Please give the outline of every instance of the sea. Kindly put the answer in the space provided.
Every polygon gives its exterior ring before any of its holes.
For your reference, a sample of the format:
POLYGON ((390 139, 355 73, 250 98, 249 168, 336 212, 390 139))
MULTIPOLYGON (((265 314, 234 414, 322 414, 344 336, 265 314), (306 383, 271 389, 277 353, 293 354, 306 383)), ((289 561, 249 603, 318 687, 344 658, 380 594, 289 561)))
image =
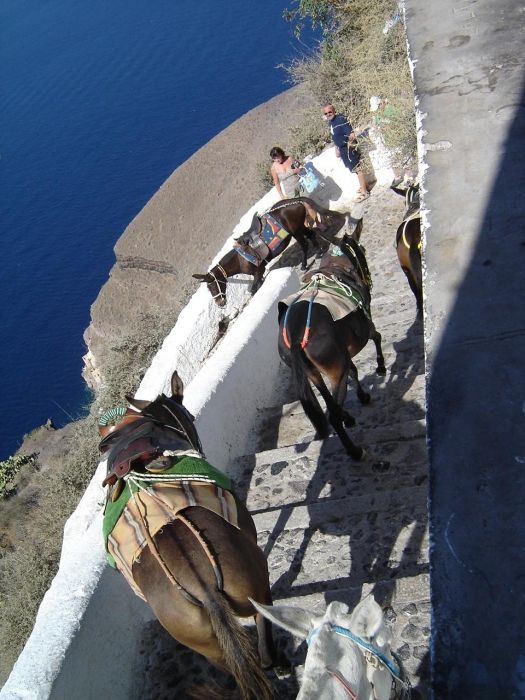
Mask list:
POLYGON ((14 453, 27 432, 51 419, 57 428, 82 415, 90 397, 82 377, 83 333, 90 321, 90 309, 114 262, 113 246, 126 227, 176 167, 238 117, 289 87, 285 70, 279 66, 309 53, 317 42, 317 34, 307 27, 298 41, 291 24, 283 19, 283 10, 297 5, 294 0, 92 0, 0 0, 0 241, 0 373, 0 460, 14 453))

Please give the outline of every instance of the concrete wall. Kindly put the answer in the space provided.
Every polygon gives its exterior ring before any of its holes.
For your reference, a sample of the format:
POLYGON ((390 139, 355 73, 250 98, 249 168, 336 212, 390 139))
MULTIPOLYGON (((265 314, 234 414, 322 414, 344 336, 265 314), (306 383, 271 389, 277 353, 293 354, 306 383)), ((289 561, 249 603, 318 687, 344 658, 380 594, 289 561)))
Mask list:
POLYGON ((431 653, 433 697, 437 700, 450 698, 503 699, 525 697, 524 517, 525 487, 524 343, 525 249, 523 236, 525 173, 523 166, 525 131, 523 84, 523 7, 511 0, 444 0, 436 4, 423 0, 406 0, 406 21, 420 117, 425 219, 425 341, 427 372, 427 421, 430 469, 431 580, 433 612, 431 653))
MULTIPOLYGON (((101 533, 104 493, 101 484, 105 474, 105 462, 101 462, 77 509, 66 524, 60 568, 41 605, 33 631, 8 680, 0 692, 1 700, 72 700, 128 699, 131 695, 139 641, 144 624, 152 618, 149 607, 133 594, 120 574, 106 566, 101 533)), ((138 398, 153 399, 161 392, 169 393, 169 381, 173 370, 177 368, 185 384, 185 404, 196 417, 196 423, 207 457, 213 464, 227 472, 229 461, 234 457, 252 452, 253 425, 258 408, 282 402, 283 374, 277 351, 276 302, 297 290, 299 278, 291 268, 270 270, 262 287, 249 303, 248 279, 240 276, 228 284, 228 302, 224 309, 218 309, 203 284, 191 299, 148 370, 136 394, 138 398), (216 348, 219 322, 226 318, 231 324, 226 336, 216 348)), ((326 182, 319 196, 324 205, 347 211, 357 189, 357 177, 350 174, 330 148, 313 161, 326 182)), ((263 212, 279 199, 273 189, 244 215, 216 258, 231 248, 232 238, 247 229, 255 211, 263 212)), ((393 177, 381 146, 374 155, 378 182, 388 182, 393 177)))

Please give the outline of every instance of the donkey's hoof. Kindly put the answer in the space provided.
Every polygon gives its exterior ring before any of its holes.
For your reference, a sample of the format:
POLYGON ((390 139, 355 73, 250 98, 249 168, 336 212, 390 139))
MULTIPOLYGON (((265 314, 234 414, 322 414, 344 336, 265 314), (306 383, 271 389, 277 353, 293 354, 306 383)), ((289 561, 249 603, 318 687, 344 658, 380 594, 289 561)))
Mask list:
POLYGON ((378 472, 382 473, 388 471, 390 467, 390 462, 386 460, 376 461, 372 466, 372 470, 378 472))
POLYGON ((355 418, 351 415, 345 412, 344 416, 343 417, 343 422, 345 427, 351 427, 355 426, 356 422, 355 418))
POLYGON ((359 400, 362 405, 367 405, 369 404, 371 400, 371 396, 368 392, 363 392, 358 395, 359 400))
POLYGON ((386 367, 384 366, 378 366, 376 370, 376 374, 381 376, 385 376, 387 372, 386 367))
POLYGON ((367 458, 367 453, 365 449, 363 448, 357 448, 360 452, 359 456, 355 456, 354 459, 357 461, 362 461, 367 458))

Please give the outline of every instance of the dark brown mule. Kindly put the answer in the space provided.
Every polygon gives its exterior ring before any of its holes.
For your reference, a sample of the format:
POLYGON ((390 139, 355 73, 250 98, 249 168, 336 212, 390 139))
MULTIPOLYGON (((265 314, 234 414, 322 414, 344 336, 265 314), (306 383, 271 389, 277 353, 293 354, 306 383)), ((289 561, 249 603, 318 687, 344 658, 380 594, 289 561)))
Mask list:
POLYGON ((421 247, 421 230, 420 207, 419 185, 417 184, 404 189, 392 187, 393 191, 405 197, 406 206, 402 222, 396 232, 396 250, 401 267, 407 278, 410 287, 416 299, 418 315, 422 314, 423 306, 421 247))
MULTIPOLYGON (((298 197, 293 199, 281 200, 267 212, 282 225, 289 235, 283 242, 280 252, 284 250, 293 237, 302 249, 303 257, 301 269, 305 270, 307 266, 308 248, 308 241, 311 241, 316 251, 321 255, 321 250, 316 239, 316 229, 326 238, 330 240, 345 224, 345 216, 338 212, 332 211, 320 206, 310 198, 298 197), (313 229, 306 226, 307 218, 317 227, 313 229)), ((270 253, 260 264, 252 263, 242 256, 236 249, 232 249, 215 265, 205 274, 193 274, 194 278, 206 283, 209 291, 217 304, 222 307, 226 302, 226 278, 242 273, 252 275, 254 279, 251 290, 252 295, 258 290, 262 283, 267 263, 275 257, 270 253)), ((250 229, 237 240, 249 242, 251 235, 260 233, 262 226, 260 217, 254 215, 250 229)))
MULTIPOLYGON (((214 512, 198 505, 193 505, 178 511, 175 517, 151 537, 147 526, 141 528, 147 544, 133 564, 131 576, 162 625, 176 639, 232 674, 243 698, 251 700, 269 700, 272 696, 271 687, 262 669, 273 664, 274 652, 270 625, 254 609, 248 597, 270 605, 271 599, 266 559, 258 546, 254 523, 243 503, 236 499, 238 529, 214 512), (255 616, 259 638, 259 659, 245 630, 235 617, 255 616)), ((182 406, 183 384, 175 371, 172 380, 172 398, 160 395, 153 403, 129 399, 139 412, 128 410, 122 428, 119 424, 111 433, 106 427, 100 448, 108 453, 108 476, 104 483, 114 488, 122 477, 134 472, 146 473, 145 464, 152 470, 172 458, 166 452, 191 450, 198 453, 202 452, 199 438, 193 424, 193 416, 182 406)), ((189 480, 191 489, 194 494, 202 484, 189 480)))
POLYGON ((357 291, 367 311, 356 305, 356 310, 335 321, 327 308, 321 303, 300 300, 287 306, 280 301, 279 308, 280 331, 278 347, 281 358, 291 369, 302 406, 321 439, 328 436, 328 426, 325 416, 310 384, 316 387, 326 403, 329 420, 350 456, 357 460, 362 458, 364 450, 353 443, 344 428, 356 422, 343 407, 347 392, 348 374, 352 375, 357 387, 357 396, 362 404, 370 403, 370 395, 360 386, 357 369, 351 359, 365 347, 370 338, 375 343, 377 356, 377 374, 384 375, 386 371, 381 345, 381 337, 370 317, 370 295, 371 281, 364 253, 355 240, 345 236, 339 248, 345 255, 335 257, 329 250, 321 261, 319 269, 307 274, 307 279, 319 273, 326 279, 335 278, 357 291), (332 391, 327 388, 323 375, 330 380, 332 391))

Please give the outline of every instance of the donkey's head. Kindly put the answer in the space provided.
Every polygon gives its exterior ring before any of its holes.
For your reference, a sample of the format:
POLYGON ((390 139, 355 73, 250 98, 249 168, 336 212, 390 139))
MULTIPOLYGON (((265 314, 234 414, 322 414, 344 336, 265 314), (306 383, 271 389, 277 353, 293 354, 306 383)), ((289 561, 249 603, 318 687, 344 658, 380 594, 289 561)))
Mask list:
POLYGON ((330 700, 341 697, 374 698, 378 700, 389 700, 392 687, 392 677, 400 678, 400 672, 390 653, 391 634, 383 619, 383 612, 374 599, 369 596, 359 603, 350 615, 346 604, 331 602, 323 615, 316 615, 307 610, 285 605, 267 606, 251 601, 258 612, 299 638, 307 641, 308 649, 304 673, 298 700, 330 700))
POLYGON ((206 284, 209 292, 216 303, 219 307, 224 307, 226 303, 226 284, 227 276, 222 266, 217 265, 205 274, 196 273, 192 275, 192 277, 206 284))

